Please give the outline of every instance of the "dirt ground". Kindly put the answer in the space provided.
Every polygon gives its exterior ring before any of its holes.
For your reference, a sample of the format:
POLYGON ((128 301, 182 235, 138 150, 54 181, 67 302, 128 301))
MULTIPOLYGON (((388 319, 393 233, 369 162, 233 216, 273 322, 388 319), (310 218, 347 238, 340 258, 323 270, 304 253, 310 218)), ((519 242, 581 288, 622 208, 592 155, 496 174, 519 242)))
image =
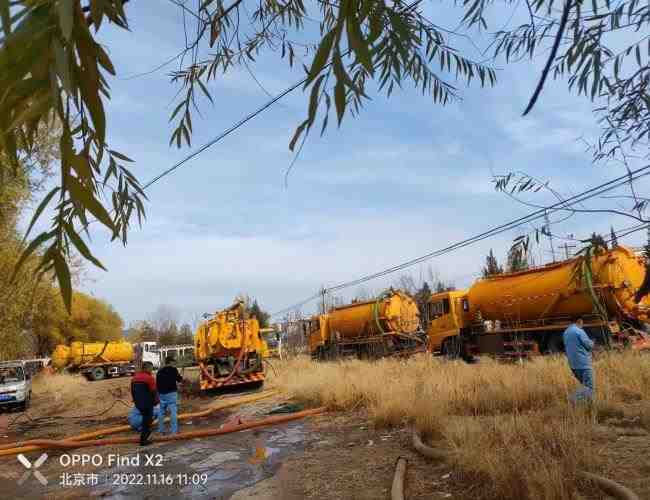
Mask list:
MULTIPOLYGON (((36 383, 28 411, 22 412, 15 409, 3 410, 0 414, 0 444, 20 440, 38 438, 57 439, 99 428, 126 424, 126 417, 132 405, 130 391, 130 377, 121 377, 86 383, 84 390, 93 390, 93 398, 90 402, 84 401, 74 404, 57 405, 56 395, 37 393, 36 383)), ((210 397, 198 395, 195 390, 190 394, 181 393, 180 402, 183 411, 194 411, 201 408, 211 401, 210 397)), ((184 375, 190 382, 196 377, 192 370, 188 370, 184 375)))
MULTIPOLYGON (((274 500, 283 498, 346 499, 365 500, 389 498, 395 464, 399 456, 407 459, 406 487, 405 496, 411 500, 439 498, 462 499, 484 498, 478 485, 462 481, 448 465, 422 457, 413 450, 409 428, 376 429, 368 425, 363 411, 353 415, 330 415, 313 419, 312 430, 320 437, 298 456, 293 456, 286 460, 276 475, 234 495, 233 500, 252 498, 259 500, 274 500)), ((607 475, 636 492, 641 499, 650 499, 650 434, 645 430, 624 419, 611 419, 608 425, 601 425, 597 433, 601 457, 606 466, 607 475)), ((589 485, 584 485, 583 499, 597 499, 608 498, 589 485)))
MULTIPOLYGON (((251 498, 259 500, 312 498, 317 499, 354 499, 363 500, 389 498, 395 462, 399 456, 407 458, 406 497, 412 500, 438 498, 465 499, 482 498, 480 488, 463 480, 446 464, 425 459, 413 451, 408 427, 375 429, 362 410, 354 413, 332 413, 300 421, 299 442, 293 442, 281 453, 274 455, 273 463, 241 478, 238 482, 217 479, 212 488, 204 491, 192 490, 190 496, 241 500, 251 498)), ((61 415, 40 416, 48 402, 47 398, 35 400, 27 414, 9 413, 0 415, 0 443, 36 438, 61 438, 82 432, 127 423, 129 378, 98 381, 92 386, 105 394, 104 406, 84 415, 74 408, 69 408, 61 415), (121 393, 126 404, 115 403, 121 393)), ((607 476, 631 488, 643 499, 650 499, 650 436, 645 423, 625 415, 636 414, 632 406, 604 420, 595 434, 607 476)), ((191 460, 207 461, 209 471, 237 475, 238 470, 251 467, 251 443, 259 435, 272 442, 275 431, 270 430, 265 434, 240 433, 192 442, 167 443, 153 446, 170 457, 190 455, 190 458, 178 458, 179 462, 191 460), (231 459, 236 452, 240 461, 231 459)), ((59 489, 51 486, 45 493, 38 490, 36 484, 27 489, 16 486, 14 481, 5 481, 0 497, 41 498, 82 498, 90 496, 159 498, 152 494, 106 489, 59 489)), ((183 430, 207 428, 240 418, 244 420, 261 418, 285 399, 277 396, 221 412, 217 415, 184 423, 183 430)), ((214 396, 181 396, 181 412, 201 410, 214 401, 214 396)), ((17 480, 25 470, 13 457, 1 457, 2 477, 17 480)), ((55 478, 60 471, 54 460, 50 460, 43 473, 55 478)), ((103 452, 125 453, 134 450, 131 444, 104 449, 103 452)), ((587 487, 583 499, 606 498, 587 487)), ((189 496, 187 492, 180 491, 165 494, 170 498, 189 496)), ((238 392, 219 396, 223 398, 242 395, 238 392)))

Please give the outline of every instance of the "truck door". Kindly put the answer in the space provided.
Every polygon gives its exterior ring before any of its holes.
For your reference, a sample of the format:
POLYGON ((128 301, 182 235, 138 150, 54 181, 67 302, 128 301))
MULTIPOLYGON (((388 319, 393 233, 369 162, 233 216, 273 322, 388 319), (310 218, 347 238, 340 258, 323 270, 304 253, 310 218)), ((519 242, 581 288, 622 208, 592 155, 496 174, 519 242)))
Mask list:
POLYGON ((429 335, 430 349, 434 350, 438 350, 441 344, 445 338, 458 334, 458 329, 454 311, 454 305, 449 294, 433 296, 428 308, 429 312, 429 330, 428 328, 429 335))

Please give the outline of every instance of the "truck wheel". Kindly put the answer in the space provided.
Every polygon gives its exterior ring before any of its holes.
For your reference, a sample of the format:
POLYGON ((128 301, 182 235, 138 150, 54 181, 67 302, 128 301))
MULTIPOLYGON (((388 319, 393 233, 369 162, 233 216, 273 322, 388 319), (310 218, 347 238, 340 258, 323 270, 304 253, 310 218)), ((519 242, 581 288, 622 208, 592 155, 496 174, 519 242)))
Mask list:
POLYGON ((90 379, 94 381, 101 380, 105 378, 106 373, 103 367, 97 367, 92 369, 90 373, 90 379))
POLYGON ((441 348, 441 354, 451 359, 457 359, 462 356, 463 350, 462 341, 456 337, 449 337, 443 341, 441 348))

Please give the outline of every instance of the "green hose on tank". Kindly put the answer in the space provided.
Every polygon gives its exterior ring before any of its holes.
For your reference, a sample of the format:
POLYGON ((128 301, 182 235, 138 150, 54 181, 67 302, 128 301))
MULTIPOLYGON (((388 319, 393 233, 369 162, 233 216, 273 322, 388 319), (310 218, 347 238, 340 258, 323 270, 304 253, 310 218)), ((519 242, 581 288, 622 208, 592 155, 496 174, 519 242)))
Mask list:
POLYGON ((578 285, 581 281, 588 293, 593 305, 594 309, 603 320, 606 321, 608 317, 607 311, 594 290, 593 281, 592 258, 594 255, 594 251, 599 248, 593 244, 588 246, 584 249, 585 255, 583 256, 577 261, 572 274, 572 280, 575 280, 578 285))
POLYGON ((373 315, 376 325, 378 329, 381 334, 385 334, 386 333, 383 329, 379 320, 379 305, 380 301, 384 299, 388 295, 389 291, 383 291, 377 298, 373 306, 373 315))

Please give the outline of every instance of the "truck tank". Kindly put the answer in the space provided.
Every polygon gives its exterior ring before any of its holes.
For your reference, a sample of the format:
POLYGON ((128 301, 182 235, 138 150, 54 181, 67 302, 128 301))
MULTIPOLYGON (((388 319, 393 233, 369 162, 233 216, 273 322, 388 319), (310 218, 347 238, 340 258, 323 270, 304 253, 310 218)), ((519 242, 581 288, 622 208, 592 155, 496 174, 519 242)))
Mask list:
POLYGON ((389 290, 375 300, 355 303, 335 308, 327 314, 327 324, 329 331, 338 333, 343 338, 378 335, 390 332, 397 332, 411 334, 417 331, 419 327, 419 311, 416 301, 407 294, 401 291, 389 290))
POLYGON ((57 345, 51 356, 52 366, 57 369, 61 369, 67 366, 70 362, 70 348, 65 345, 61 344, 57 345))
POLYGON ((134 352, 133 347, 129 342, 121 341, 99 342, 86 343, 77 341, 71 343, 70 347, 69 362, 70 366, 80 366, 87 363, 106 361, 107 362, 127 362, 134 360, 134 352))
POLYGON ((258 320, 254 318, 244 319, 245 304, 241 301, 237 301, 230 307, 217 313, 210 319, 200 325, 195 334, 195 353, 200 369, 200 386, 202 390, 213 389, 228 385, 253 383, 262 384, 265 377, 263 362, 263 354, 269 350, 261 334, 258 320))
POLYGON ((261 337, 258 319, 249 319, 244 321, 236 320, 228 316, 227 311, 223 311, 216 314, 214 318, 200 326, 196 333, 195 338, 196 355, 198 360, 205 360, 213 356, 239 350, 243 348, 252 351, 265 352, 267 348, 265 343, 261 337))
MULTIPOLYGON (((577 285, 573 275, 577 258, 563 262, 521 272, 495 276, 477 281, 468 291, 469 313, 475 318, 480 315, 485 320, 535 320, 551 317, 593 314, 594 304, 588 291, 583 287, 577 285)), ((615 317, 647 321, 650 313, 650 302, 646 296, 638 305, 634 299, 635 294, 643 282, 645 274, 645 260, 626 247, 617 247, 592 258, 593 287, 610 316, 615 317)))

